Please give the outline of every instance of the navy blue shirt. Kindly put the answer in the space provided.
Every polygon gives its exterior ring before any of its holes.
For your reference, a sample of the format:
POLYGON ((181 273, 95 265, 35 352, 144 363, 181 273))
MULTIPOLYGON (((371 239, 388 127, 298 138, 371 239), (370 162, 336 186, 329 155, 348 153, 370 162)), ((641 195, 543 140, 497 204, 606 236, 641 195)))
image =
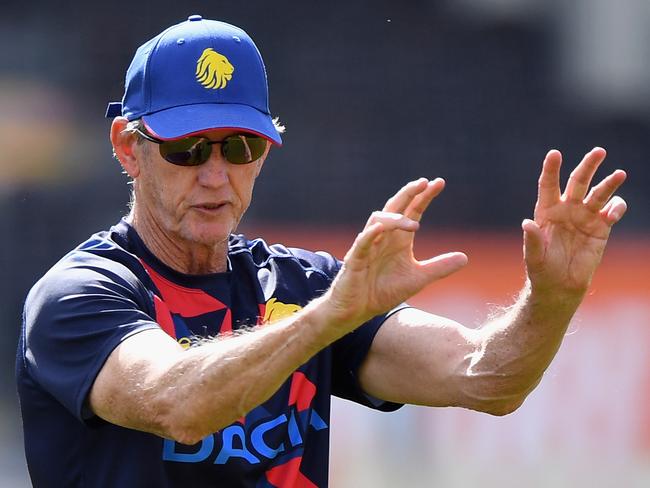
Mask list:
POLYGON ((144 330, 161 328, 186 348, 197 339, 277 320, 295 312, 326 290, 341 266, 330 254, 266 244, 262 239, 249 240, 238 234, 229 239, 228 272, 205 275, 185 275, 170 269, 149 252, 133 228, 123 221, 108 231, 96 234, 61 259, 31 290, 25 303, 24 322, 17 355, 17 381, 23 419, 26 457, 34 487, 252 487, 327 487, 329 440, 330 394, 383 410, 395 410, 399 405, 373 401, 360 390, 356 373, 386 315, 375 318, 325 349, 296 370, 270 399, 236 422, 190 447, 154 435, 113 425, 95 416, 87 407, 88 394, 99 371, 113 349, 130 336, 144 330))

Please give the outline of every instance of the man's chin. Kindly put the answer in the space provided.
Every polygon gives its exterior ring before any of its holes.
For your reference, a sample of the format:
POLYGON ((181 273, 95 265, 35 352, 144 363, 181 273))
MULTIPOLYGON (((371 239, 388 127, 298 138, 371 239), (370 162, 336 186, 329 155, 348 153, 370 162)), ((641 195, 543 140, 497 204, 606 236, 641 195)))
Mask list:
POLYGON ((204 246, 216 246, 228 241, 229 236, 233 230, 230 226, 222 225, 205 225, 195 226, 183 233, 182 237, 188 242, 204 246))

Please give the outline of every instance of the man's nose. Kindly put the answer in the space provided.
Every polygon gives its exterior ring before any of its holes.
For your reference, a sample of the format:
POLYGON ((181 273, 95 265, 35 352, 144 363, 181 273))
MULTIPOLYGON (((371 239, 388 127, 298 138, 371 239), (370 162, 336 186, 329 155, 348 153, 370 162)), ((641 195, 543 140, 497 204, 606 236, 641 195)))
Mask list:
POLYGON ((211 187, 219 186, 229 181, 229 169, 230 163, 225 158, 222 153, 220 145, 216 144, 212 146, 212 150, 210 156, 207 161, 198 167, 198 176, 199 182, 202 186, 211 187))

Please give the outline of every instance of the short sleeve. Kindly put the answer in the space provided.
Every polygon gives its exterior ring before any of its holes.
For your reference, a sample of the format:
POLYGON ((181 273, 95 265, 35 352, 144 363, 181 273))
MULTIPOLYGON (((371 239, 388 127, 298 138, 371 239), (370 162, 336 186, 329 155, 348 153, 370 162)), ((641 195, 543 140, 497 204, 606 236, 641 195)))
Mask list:
MULTIPOLYGON (((375 336, 386 319, 395 312, 408 307, 407 303, 403 304, 386 313, 375 317, 331 345, 332 357, 332 393, 337 396, 382 411, 393 411, 401 407, 402 405, 373 398, 364 392, 360 385, 358 377, 358 371, 369 351, 375 336)), ((341 268, 342 262, 325 252, 316 252, 309 260, 312 264, 328 276, 329 285, 341 268)))
POLYGON ((30 292, 25 303, 24 318, 25 337, 23 354, 26 370, 36 383, 57 400, 76 417, 83 420, 92 416, 86 405, 86 398, 98 373, 114 348, 127 337, 140 331, 159 327, 152 318, 151 303, 146 289, 132 272, 125 265, 88 253, 83 258, 69 259, 60 262, 41 279, 30 292))
POLYGON ((350 333, 340 339, 332 345, 332 389, 334 395, 382 411, 395 411, 403 405, 373 398, 362 390, 360 384, 358 374, 359 369, 369 351, 375 336, 386 319, 394 313, 409 306, 404 303, 386 314, 375 317, 350 333))

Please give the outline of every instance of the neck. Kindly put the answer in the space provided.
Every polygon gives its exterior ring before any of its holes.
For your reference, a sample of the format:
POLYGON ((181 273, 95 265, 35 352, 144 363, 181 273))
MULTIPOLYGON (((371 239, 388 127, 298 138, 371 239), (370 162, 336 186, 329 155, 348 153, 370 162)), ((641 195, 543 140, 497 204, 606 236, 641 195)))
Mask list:
POLYGON ((228 238, 221 242, 207 244, 191 241, 177 233, 164 229, 156 219, 134 206, 126 221, 135 229, 147 248, 162 262, 176 271, 186 274, 209 274, 227 271, 228 238))

